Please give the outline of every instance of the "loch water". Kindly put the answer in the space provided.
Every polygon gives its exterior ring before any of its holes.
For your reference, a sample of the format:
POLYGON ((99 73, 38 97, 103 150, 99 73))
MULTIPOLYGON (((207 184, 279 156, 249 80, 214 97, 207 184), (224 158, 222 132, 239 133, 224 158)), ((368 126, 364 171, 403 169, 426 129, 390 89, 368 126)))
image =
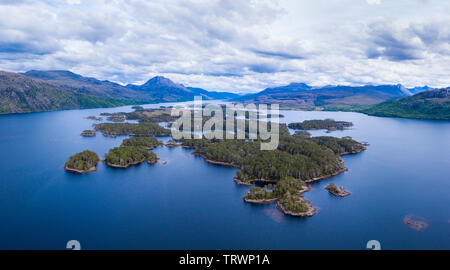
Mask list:
MULTIPOLYGON (((80 132, 91 127, 94 122, 84 117, 104 112, 132 111, 130 107, 61 111, 0 116, 0 249, 65 249, 68 240, 79 240, 82 249, 365 249, 368 240, 379 240, 382 249, 450 249, 450 122, 375 117, 349 112, 323 112, 281 111, 281 122, 296 122, 308 119, 334 119, 354 122, 354 126, 348 130, 329 133, 314 130, 313 135, 348 136, 371 144, 363 153, 343 156, 348 171, 335 177, 311 184, 312 189, 304 196, 320 209, 312 218, 296 218, 285 216, 272 205, 253 205, 244 203, 242 198, 248 187, 237 186, 232 180, 237 169, 207 163, 200 157, 191 155, 192 149, 160 147, 153 150, 161 159, 157 165, 143 164, 126 169, 115 169, 99 163, 97 172, 80 175, 67 172, 62 168, 67 158, 75 153, 88 149, 97 152, 102 158, 109 149, 120 145, 125 136, 113 138, 105 137, 98 133, 96 137, 81 137, 80 132), (429 227, 420 231, 414 230, 404 223, 404 217, 412 215, 425 219, 429 227), (324 188, 330 181, 352 192, 349 197, 339 198, 330 195, 324 188)), ((158 103, 143 107, 159 107, 158 103)))

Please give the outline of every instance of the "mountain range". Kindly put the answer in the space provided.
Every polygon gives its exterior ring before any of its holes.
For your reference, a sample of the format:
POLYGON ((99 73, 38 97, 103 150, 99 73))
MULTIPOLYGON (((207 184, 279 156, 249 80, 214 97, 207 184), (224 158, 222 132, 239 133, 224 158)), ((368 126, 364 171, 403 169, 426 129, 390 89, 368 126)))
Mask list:
POLYGON ((67 109, 88 108, 105 107, 162 102, 173 102, 191 100, 196 96, 201 95, 205 100, 235 98, 238 94, 223 92, 212 92, 199 88, 186 87, 161 76, 154 77, 141 85, 129 85, 125 86, 109 81, 103 81, 90 77, 86 77, 64 70, 43 71, 32 70, 24 73, 17 73, 0 71, 0 113, 19 113, 67 109))
POLYGON ((150 79, 142 85, 130 84, 125 86, 106 80, 102 81, 95 78, 81 76, 70 71, 60 70, 46 71, 32 70, 24 73, 17 73, 0 71, 0 113, 16 113, 68 109, 106 107, 161 102, 173 102, 193 100, 194 96, 201 96, 206 100, 218 99, 236 102, 253 103, 279 104, 281 108, 340 110, 355 110, 375 115, 435 119, 446 119, 449 105, 448 88, 436 90, 427 86, 422 87, 406 88, 400 84, 392 85, 335 86, 331 85, 320 87, 310 86, 304 83, 291 83, 287 85, 265 89, 257 93, 242 95, 225 92, 212 92, 201 88, 187 87, 162 76, 157 76, 150 79))
POLYGON ((246 95, 236 98, 233 100, 249 103, 263 103, 270 104, 274 103, 279 104, 283 108, 293 108, 308 109, 320 107, 329 109, 332 108, 345 108, 374 105, 385 101, 395 99, 412 95, 411 91, 400 84, 396 85, 380 85, 376 86, 372 85, 354 86, 335 86, 313 87, 303 83, 292 83, 288 85, 272 88, 268 88, 258 93, 246 95))
POLYGON ((162 76, 156 76, 149 80, 145 83, 141 85, 128 84, 126 87, 133 90, 150 95, 157 100, 166 101, 184 101, 193 100, 195 96, 202 96, 203 99, 211 100, 212 99, 227 99, 231 98, 238 97, 238 95, 233 93, 223 92, 211 92, 200 88, 186 87, 181 84, 175 83, 169 79, 162 76))

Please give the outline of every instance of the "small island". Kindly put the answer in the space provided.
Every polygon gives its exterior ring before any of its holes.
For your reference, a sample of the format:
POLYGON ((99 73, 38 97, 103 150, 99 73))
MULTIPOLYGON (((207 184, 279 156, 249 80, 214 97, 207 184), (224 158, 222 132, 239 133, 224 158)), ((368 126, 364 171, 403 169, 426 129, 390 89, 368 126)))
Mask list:
POLYGON ((104 118, 93 116, 87 116, 89 117, 84 117, 87 119, 97 121, 102 121, 103 119, 104 118))
POLYGON ((334 184, 335 183, 330 183, 324 188, 327 190, 332 194, 336 196, 341 197, 349 196, 351 194, 350 192, 345 190, 343 187, 339 187, 334 184))
POLYGON ((315 207, 308 201, 300 197, 293 195, 287 194, 280 199, 276 206, 280 211, 287 215, 295 217, 311 217, 317 213, 317 207, 315 207))
POLYGON ((92 137, 96 136, 96 132, 93 130, 85 130, 79 135, 86 137, 92 137))
POLYGON ((141 136, 170 136, 171 134, 170 130, 166 129, 155 123, 151 122, 144 122, 140 123, 104 123, 94 124, 94 129, 97 131, 101 131, 104 136, 115 137, 120 135, 141 136))
POLYGON ((108 154, 105 155, 105 160, 107 165, 111 167, 122 168, 127 168, 133 165, 136 165, 146 161, 150 164, 154 164, 157 163, 158 158, 156 154, 152 152, 148 152, 148 151, 145 147, 137 146, 120 146, 122 147, 117 147, 110 150, 108 154))
MULTIPOLYGON (((327 136, 312 137, 310 133, 304 130, 298 130, 292 136, 286 124, 279 124, 279 141, 277 149, 270 151, 262 151, 260 145, 262 141, 258 139, 236 139, 231 140, 198 138, 192 139, 169 140, 164 145, 171 147, 180 145, 184 148, 189 148, 194 150, 191 154, 202 157, 207 163, 238 168, 234 181, 239 185, 252 186, 242 199, 246 202, 256 204, 265 204, 276 203, 276 208, 287 215, 298 217, 309 217, 317 213, 317 209, 307 200, 302 197, 303 193, 309 190, 307 183, 332 177, 346 171, 347 169, 341 156, 347 154, 355 154, 365 150, 367 145, 356 141, 349 137, 340 138, 327 136)), ((162 144, 149 136, 171 136, 171 131, 156 123, 162 122, 171 123, 172 117, 167 109, 145 109, 127 113, 114 113, 115 116, 119 115, 129 120, 137 120, 139 123, 101 123, 92 125, 96 131, 101 131, 103 135, 113 137, 121 135, 136 136, 129 139, 125 139, 120 147, 113 148, 105 157, 106 164, 111 167, 126 168, 144 162, 151 164, 158 162, 157 154, 147 151, 162 144)), ((353 124, 351 123, 328 119, 316 121, 334 122, 337 130, 353 124)), ((249 133, 247 119, 244 132, 249 133)), ((104 113, 102 115, 112 116, 114 114, 104 113)), ((332 129, 331 125, 326 125, 327 129, 332 129)), ((226 127, 221 131, 226 132, 226 127)))
POLYGON ((64 169, 71 172, 80 173, 87 173, 95 171, 97 165, 100 160, 97 154, 88 150, 83 151, 72 156, 66 161, 64 169))
POLYGON ((311 130, 315 130, 326 129, 328 133, 329 132, 339 130, 344 130, 354 125, 350 122, 340 121, 336 121, 332 119, 326 119, 324 120, 306 120, 302 122, 297 122, 291 123, 287 126, 292 129, 311 130))
POLYGON ((122 115, 111 115, 113 116, 108 116, 107 119, 108 121, 115 122, 124 122, 126 120, 124 116, 122 115))
POLYGON ((276 208, 283 212, 284 214, 297 217, 309 217, 314 215, 317 210, 310 202, 301 197, 303 193, 309 190, 309 188, 303 181, 289 177, 279 181, 275 184, 267 184, 264 188, 258 187, 251 187, 244 197, 244 201, 248 203, 259 204, 269 204, 277 201, 276 208))
POLYGON ((183 147, 195 149, 193 154, 203 157, 206 162, 226 166, 238 167, 234 181, 239 185, 251 186, 264 184, 264 187, 251 187, 242 200, 248 203, 263 204, 276 202, 276 208, 287 215, 299 217, 309 217, 315 214, 318 209, 300 195, 308 190, 307 183, 329 178, 347 171, 341 156, 347 154, 355 154, 365 150, 365 146, 349 137, 338 138, 327 136, 310 137, 309 133, 301 132, 291 136, 286 125, 280 125, 280 133, 278 149, 271 151, 260 151, 260 140, 226 140, 184 139, 180 140, 183 147))

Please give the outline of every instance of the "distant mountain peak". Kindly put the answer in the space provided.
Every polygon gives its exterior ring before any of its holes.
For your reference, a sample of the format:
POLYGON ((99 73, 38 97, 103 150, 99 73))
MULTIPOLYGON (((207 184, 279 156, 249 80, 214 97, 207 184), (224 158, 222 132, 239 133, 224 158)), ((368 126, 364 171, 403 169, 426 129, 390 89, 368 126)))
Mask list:
POLYGON ((396 86, 398 87, 400 91, 401 91, 407 95, 411 96, 412 95, 413 95, 408 89, 401 84, 397 84, 396 86))
POLYGON ((181 84, 179 84, 175 83, 171 80, 163 76, 155 76, 147 81, 147 82, 142 85, 145 86, 156 86, 154 85, 171 87, 182 88, 186 88, 181 84))
POLYGON ((295 82, 293 82, 288 85, 290 86, 303 87, 307 88, 311 88, 312 87, 307 84, 302 82, 301 83, 295 82))

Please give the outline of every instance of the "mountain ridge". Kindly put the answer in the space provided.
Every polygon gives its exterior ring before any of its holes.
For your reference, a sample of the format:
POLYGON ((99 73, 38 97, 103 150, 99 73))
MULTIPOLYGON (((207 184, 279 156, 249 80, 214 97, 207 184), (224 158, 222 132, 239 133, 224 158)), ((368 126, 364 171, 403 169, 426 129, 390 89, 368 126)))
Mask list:
POLYGON ((291 84, 277 87, 267 88, 257 93, 249 94, 233 99, 236 101, 240 101, 248 103, 273 103, 282 105, 282 107, 292 108, 309 109, 318 107, 331 108, 339 108, 365 106, 380 103, 384 101, 412 95, 410 91, 401 84, 393 85, 367 85, 357 86, 329 85, 321 87, 316 87, 310 86, 304 83, 289 83, 291 84))
POLYGON ((89 108, 110 107, 134 104, 132 101, 126 101, 110 98, 92 96, 73 92, 68 90, 41 80, 38 80, 16 73, 0 71, 0 113, 20 113, 46 111, 56 110, 89 108))
POLYGON ((129 84, 125 86, 134 90, 150 93, 152 96, 161 97, 166 94, 166 98, 170 101, 179 100, 192 100, 196 96, 201 96, 207 100, 237 97, 238 95, 233 93, 225 92, 214 92, 206 90, 201 88, 195 87, 187 87, 182 84, 173 82, 173 81, 163 76, 156 76, 146 81, 143 85, 129 84), (169 94, 169 99, 167 96, 169 94))
POLYGON ((163 76, 156 76, 147 80, 143 85, 129 84, 125 86, 106 80, 102 81, 92 77, 87 77, 65 70, 50 70, 46 71, 40 70, 31 70, 21 74, 30 77, 44 81, 65 88, 74 92, 95 96, 129 100, 136 100, 143 103, 187 101, 191 99, 198 94, 202 96, 206 99, 226 98, 238 96, 236 94, 225 92, 212 92, 199 88, 191 88, 175 82, 163 76), (192 89, 201 89, 202 91, 197 92, 192 89))

